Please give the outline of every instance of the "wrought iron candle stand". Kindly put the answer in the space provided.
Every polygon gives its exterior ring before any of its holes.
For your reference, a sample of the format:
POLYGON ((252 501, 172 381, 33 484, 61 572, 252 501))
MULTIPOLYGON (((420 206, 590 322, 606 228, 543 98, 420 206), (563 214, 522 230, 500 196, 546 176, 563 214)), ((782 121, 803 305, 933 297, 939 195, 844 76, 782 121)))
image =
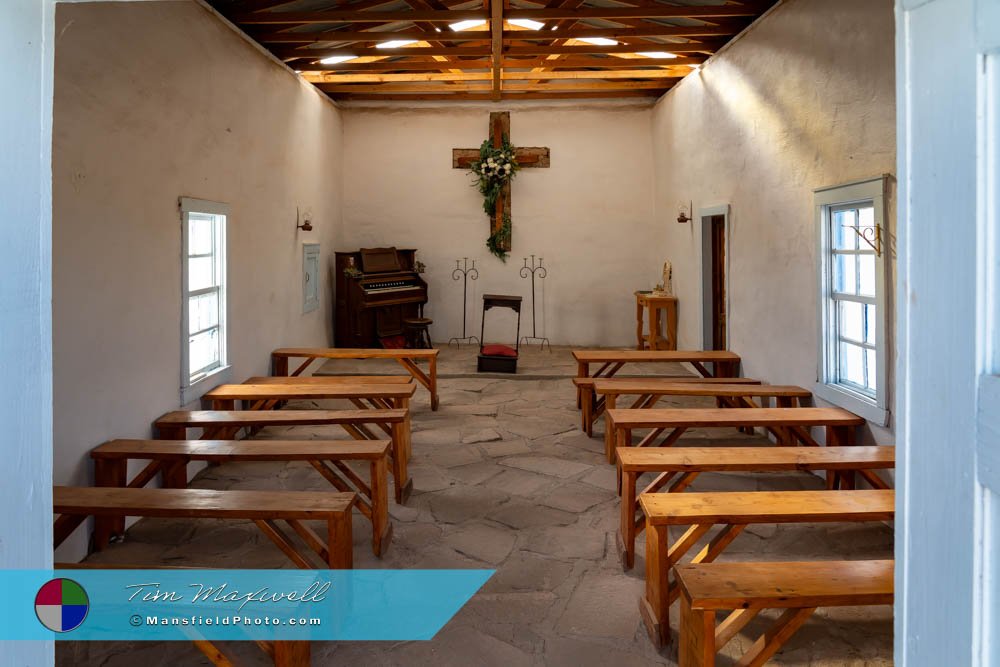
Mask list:
POLYGON ((470 343, 474 340, 477 345, 481 345, 481 340, 477 337, 467 335, 467 286, 468 280, 478 280, 479 273, 475 266, 475 260, 473 259, 471 268, 468 265, 468 258, 463 258, 460 265, 460 260, 456 259, 456 268, 452 274, 453 280, 457 280, 461 279, 463 282, 463 314, 462 331, 463 335, 461 338, 455 337, 451 338, 448 343, 450 345, 453 341, 459 348, 462 342, 470 343))
POLYGON ((537 322, 535 288, 536 273, 539 279, 544 279, 547 275, 547 271, 542 264, 543 258, 539 257, 537 267, 535 264, 535 256, 531 254, 531 263, 529 267, 528 258, 524 258, 524 265, 520 270, 520 276, 527 279, 530 274, 531 280, 532 312, 532 335, 523 337, 520 339, 526 343, 529 341, 540 341, 540 349, 544 350, 547 343, 551 353, 551 343, 547 337, 537 337, 537 322))

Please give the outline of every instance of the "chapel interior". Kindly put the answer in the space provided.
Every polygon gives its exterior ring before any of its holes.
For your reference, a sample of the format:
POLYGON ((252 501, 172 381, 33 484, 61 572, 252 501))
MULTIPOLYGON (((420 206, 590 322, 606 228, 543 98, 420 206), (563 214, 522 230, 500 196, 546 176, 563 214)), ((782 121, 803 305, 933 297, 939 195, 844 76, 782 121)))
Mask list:
POLYGON ((897 193, 896 25, 892 0, 154 0, 56 5, 52 132, 52 364, 56 562, 62 567, 489 569, 497 572, 430 641, 305 643, 58 642, 56 665, 503 665, 892 665, 894 537, 897 193), (302 521, 292 494, 308 494, 328 519, 302 521), (208 515, 192 516, 188 499, 222 491, 208 515))

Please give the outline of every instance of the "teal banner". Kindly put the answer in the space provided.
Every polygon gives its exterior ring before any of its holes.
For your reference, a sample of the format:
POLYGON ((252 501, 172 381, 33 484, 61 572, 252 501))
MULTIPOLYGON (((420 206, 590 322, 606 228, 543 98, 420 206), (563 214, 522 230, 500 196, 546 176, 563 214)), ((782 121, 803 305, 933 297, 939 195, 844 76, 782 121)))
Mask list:
POLYGON ((123 570, 69 569, 53 571, 29 570, 0 570, 0 640, 194 640, 430 640, 493 574, 494 570, 123 570))

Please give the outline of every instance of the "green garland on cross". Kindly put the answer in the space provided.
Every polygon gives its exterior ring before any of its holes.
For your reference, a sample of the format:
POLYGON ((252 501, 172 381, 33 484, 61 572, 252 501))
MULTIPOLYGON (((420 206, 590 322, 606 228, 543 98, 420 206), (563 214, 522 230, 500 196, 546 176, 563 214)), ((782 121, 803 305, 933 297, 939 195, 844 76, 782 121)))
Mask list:
POLYGON ((508 245, 510 241, 512 228, 510 214, 504 214, 501 227, 495 231, 487 238, 486 245, 490 252, 505 263, 507 256, 507 251, 503 248, 508 245))
MULTIPOLYGON (((498 200, 507 186, 520 168, 516 158, 516 148, 510 144, 508 137, 504 134, 500 148, 495 148, 492 144, 492 140, 488 139, 481 143, 478 160, 470 164, 470 169, 476 180, 474 185, 483 196, 483 210, 492 219, 496 212, 498 200)), ((507 253, 503 248, 509 241, 511 233, 510 216, 505 213, 502 226, 488 237, 486 244, 492 254, 506 262, 507 253)))

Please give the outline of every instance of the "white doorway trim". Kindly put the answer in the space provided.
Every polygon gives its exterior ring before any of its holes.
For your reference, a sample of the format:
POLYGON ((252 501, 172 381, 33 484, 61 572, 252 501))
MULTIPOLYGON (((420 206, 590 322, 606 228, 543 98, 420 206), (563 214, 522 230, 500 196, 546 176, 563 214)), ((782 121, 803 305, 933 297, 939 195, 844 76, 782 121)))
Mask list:
POLYGON ((701 333, 702 349, 708 350, 712 348, 711 259, 711 236, 705 233, 705 228, 712 218, 719 216, 724 217, 725 253, 726 337, 728 346, 730 330, 730 256, 731 235, 730 204, 723 204, 714 206, 699 208, 696 220, 698 240, 698 245, 701 249, 700 260, 700 273, 701 333))

